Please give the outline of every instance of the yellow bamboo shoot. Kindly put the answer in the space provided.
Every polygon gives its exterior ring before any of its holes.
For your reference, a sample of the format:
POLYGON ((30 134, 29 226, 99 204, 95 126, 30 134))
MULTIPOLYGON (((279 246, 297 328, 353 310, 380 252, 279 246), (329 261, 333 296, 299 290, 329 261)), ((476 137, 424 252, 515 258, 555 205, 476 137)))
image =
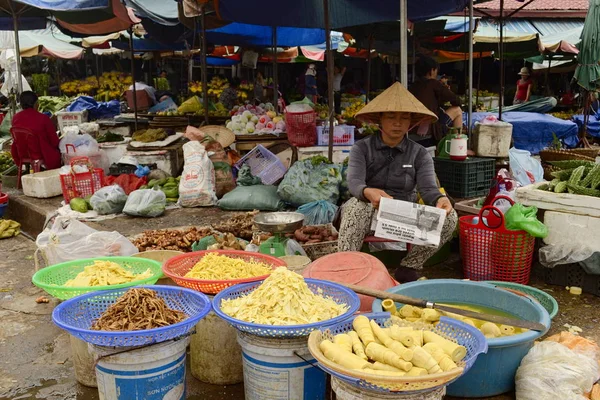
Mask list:
POLYGON ((333 343, 334 343, 340 346, 344 349, 349 352, 353 352, 353 346, 351 337, 347 334, 338 334, 333 337, 333 343))
POLYGON ((397 371, 380 370, 368 368, 360 370, 362 372, 378 375, 384 376, 388 376, 401 377, 406 375, 406 373, 402 371, 397 370, 397 371))
POLYGON ((391 350, 383 346, 373 342, 366 346, 366 353, 369 358, 375 361, 378 361, 395 367, 400 369, 404 371, 409 371, 413 367, 412 363, 404 361, 395 353, 391 350))
POLYGON ((391 315, 398 315, 398 311, 393 300, 389 299, 386 299, 382 301, 382 307, 384 311, 389 312, 390 312, 391 315))
POLYGON ((436 361, 431 354, 430 354, 421 347, 415 347, 413 351, 413 357, 412 362, 414 366, 426 369, 429 374, 433 374, 437 373, 442 372, 442 370, 436 361))
POLYGON ((427 369, 426 371, 425 369, 418 367, 414 367, 408 371, 405 376, 421 376, 428 375, 427 369))
POLYGON ((421 318, 422 319, 427 322, 436 322, 440 320, 441 315, 437 310, 431 309, 423 309, 422 313, 421 318))
POLYGON ((475 327, 476 327, 475 321, 473 319, 467 318, 463 318, 462 321, 463 322, 468 325, 475 327))
POLYGON ((499 327, 495 324, 491 322, 486 322, 480 327, 481 331, 484 335, 485 336, 489 338, 494 338, 502 336, 502 333, 499 327))
POLYGON ((419 316, 415 311, 415 307, 414 307, 410 305, 403 305, 398 311, 398 315, 405 318, 415 317, 419 317, 419 316))
POLYGON ((361 315, 356 317, 353 321, 353 327, 354 329, 365 346, 375 341, 375 338, 368 318, 361 315))
POLYGON ((355 354, 359 357, 365 360, 369 359, 368 358, 365 353, 364 351, 364 347, 358 335, 355 331, 351 331, 347 333, 350 337, 352 341, 352 348, 355 354))
POLYGON ((417 346, 422 347, 424 343, 423 334, 423 330, 413 330, 411 333, 412 336, 414 340, 414 345, 417 346))
POLYGON ((320 344, 320 348, 323 353, 327 359, 344 367, 351 369, 362 369, 368 367, 369 363, 365 360, 353 354, 348 352, 338 345, 328 340, 323 340, 320 344))
POLYGON ((423 335, 424 343, 436 343, 445 353, 449 355, 454 362, 457 362, 463 359, 466 355, 467 351, 465 347, 446 339, 435 333, 430 331, 423 331, 423 335))
POLYGON ((414 339, 411 334, 413 330, 403 330, 399 327, 395 325, 391 325, 389 336, 394 340, 398 341, 408 348, 414 345, 414 339))
POLYGON ((401 343, 394 340, 373 320, 371 320, 371 328, 375 335, 384 346, 391 350, 405 361, 410 361, 413 355, 412 351, 404 347, 401 343))
POLYGON ((516 330, 515 329, 513 326, 505 325, 500 325, 500 329, 501 333, 503 336, 507 336, 514 335, 516 330))
POLYGON ((428 343, 423 346, 424 350, 431 354, 436 361, 439 365, 442 371, 449 371, 458 367, 445 352, 434 343, 428 343))
POLYGON ((377 361, 370 365, 370 367, 371 369, 388 371, 400 372, 404 372, 399 369, 395 367, 377 361))
POLYGON ((393 315, 392 314, 391 319, 390 317, 392 323, 397 323, 404 324, 404 320, 401 317, 393 315))

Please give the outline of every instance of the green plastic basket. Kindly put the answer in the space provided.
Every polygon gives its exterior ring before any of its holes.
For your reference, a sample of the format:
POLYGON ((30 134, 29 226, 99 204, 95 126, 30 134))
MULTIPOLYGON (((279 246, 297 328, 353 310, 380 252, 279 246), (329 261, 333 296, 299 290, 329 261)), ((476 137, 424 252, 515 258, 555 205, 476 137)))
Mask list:
POLYGON ((501 281, 488 281, 486 282, 494 285, 523 293, 531 296, 535 299, 547 310, 549 314, 551 319, 557 315, 559 308, 557 301, 549 294, 539 289, 529 286, 516 283, 507 282, 501 281))
POLYGON ((34 274, 32 281, 34 285, 46 291, 48 294, 61 300, 66 300, 79 295, 90 292, 130 287, 138 285, 150 285, 156 283, 162 274, 161 263, 156 261, 143 258, 127 257, 99 257, 101 258, 83 259, 57 264, 41 269, 34 274), (150 269, 152 273, 150 277, 122 284, 102 286, 80 287, 62 287, 66 282, 76 277, 87 266, 91 265, 96 261, 108 261, 116 263, 135 274, 140 274, 150 269))

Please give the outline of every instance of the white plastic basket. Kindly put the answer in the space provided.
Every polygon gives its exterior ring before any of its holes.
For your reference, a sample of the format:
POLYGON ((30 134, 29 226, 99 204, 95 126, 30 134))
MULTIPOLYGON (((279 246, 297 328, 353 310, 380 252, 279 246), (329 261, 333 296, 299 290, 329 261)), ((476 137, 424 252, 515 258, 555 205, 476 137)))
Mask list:
POLYGON ((80 124, 88 121, 88 113, 87 109, 82 111, 75 111, 71 112, 67 111, 58 111, 56 114, 57 119, 59 128, 62 132, 65 127, 70 126, 77 126, 80 124))
MULTIPOLYGON (((351 125, 339 125, 334 127, 333 146, 345 146, 354 144, 354 133, 355 127, 351 125)), ((329 126, 318 126, 317 130, 318 146, 325 146, 329 144, 329 126)))

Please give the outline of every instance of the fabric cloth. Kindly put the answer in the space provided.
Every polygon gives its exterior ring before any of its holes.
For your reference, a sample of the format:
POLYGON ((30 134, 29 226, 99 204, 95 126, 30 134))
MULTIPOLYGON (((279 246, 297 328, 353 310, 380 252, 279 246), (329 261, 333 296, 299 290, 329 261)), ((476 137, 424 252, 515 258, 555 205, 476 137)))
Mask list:
POLYGON ((61 155, 59 149, 59 139, 54 126, 49 117, 31 108, 18 113, 13 117, 12 128, 22 128, 27 129, 33 134, 33 138, 26 138, 18 136, 12 145, 11 152, 15 162, 18 166, 23 158, 28 158, 35 160, 43 160, 43 164, 47 170, 61 168, 61 155))
POLYGON ((349 159, 347 180, 349 189, 352 195, 362 201, 367 201, 363 194, 365 188, 377 188, 383 190, 395 199, 412 202, 417 202, 417 187, 426 205, 435 205, 440 197, 444 197, 437 185, 433 159, 426 149, 406 137, 400 144, 393 148, 386 145, 381 138, 381 133, 377 133, 355 143, 352 148, 349 159))
POLYGON ((305 95, 309 95, 314 96, 312 95, 317 95, 317 84, 316 77, 312 75, 306 74, 305 77, 305 95))
MULTIPOLYGON (((515 100, 519 101, 521 103, 526 101, 527 99, 527 95, 529 88, 532 84, 531 80, 527 79, 527 80, 523 82, 520 78, 517 82, 517 89, 515 97, 515 100)), ((517 104, 516 101, 515 104, 517 104)))
POLYGON ((341 90, 341 83, 343 78, 343 74, 339 73, 335 74, 334 73, 333 84, 333 90, 337 92, 340 92, 341 90))
MULTIPOLYGON (((358 251, 361 249, 364 239, 371 232, 371 223, 375 210, 371 204, 362 201, 356 198, 352 198, 343 206, 342 213, 342 220, 339 233, 338 245, 340 252, 351 251, 358 251)), ((446 243, 451 240, 457 225, 458 219, 457 213, 453 210, 446 218, 442 230, 440 243, 438 247, 429 247, 414 245, 411 247, 406 257, 401 261, 400 266, 420 270, 422 269, 425 262, 430 258, 446 243)))
MULTIPOLYGON (((460 106, 460 101, 456 95, 449 89, 436 79, 421 79, 412 85, 409 90, 417 99, 431 111, 437 115, 439 115, 439 110, 449 103, 453 106, 460 106)), ((444 135, 443 123, 439 121, 438 122, 431 124, 429 131, 434 138, 439 141, 444 135)))

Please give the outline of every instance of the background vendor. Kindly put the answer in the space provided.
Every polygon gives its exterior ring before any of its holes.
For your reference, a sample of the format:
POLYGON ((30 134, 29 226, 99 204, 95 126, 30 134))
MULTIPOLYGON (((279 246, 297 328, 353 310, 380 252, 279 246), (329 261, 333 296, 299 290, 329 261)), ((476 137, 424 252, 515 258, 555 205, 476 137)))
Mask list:
MULTIPOLYGON (((343 207, 339 241, 339 251, 359 251, 362 246, 364 238, 371 230, 371 222, 382 197, 412 202, 417 202, 417 189, 425 204, 446 210, 447 215, 441 235, 440 247, 451 239, 457 223, 457 216, 448 198, 441 193, 436 182, 433 160, 425 148, 406 137, 409 130, 420 123, 431 123, 436 121, 437 117, 404 88, 400 83, 395 83, 356 114, 356 118, 365 122, 378 123, 381 131, 354 144, 350 152, 348 171, 348 185, 353 197, 343 207)), ((438 248, 413 245, 408 254, 402 261, 395 274, 396 279, 402 283, 418 279, 419 273, 426 261, 437 252, 438 248)))

